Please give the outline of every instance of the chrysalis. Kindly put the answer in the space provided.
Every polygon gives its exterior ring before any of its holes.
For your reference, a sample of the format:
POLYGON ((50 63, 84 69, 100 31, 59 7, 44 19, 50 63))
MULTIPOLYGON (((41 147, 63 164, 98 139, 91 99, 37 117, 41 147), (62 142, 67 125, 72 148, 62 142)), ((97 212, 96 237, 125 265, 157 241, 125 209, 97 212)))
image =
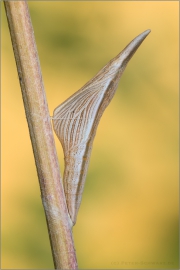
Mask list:
POLYGON ((76 222, 77 215, 80 205, 83 191, 93 142, 99 121, 105 109, 110 102, 116 90, 121 76, 128 62, 147 35, 151 32, 148 30, 138 36, 119 54, 97 73, 97 75, 87 83, 79 90, 54 110, 53 119, 53 124, 55 132, 61 143, 63 148, 65 161, 65 167, 63 179, 64 190, 69 214, 73 224, 77 223, 76 222))

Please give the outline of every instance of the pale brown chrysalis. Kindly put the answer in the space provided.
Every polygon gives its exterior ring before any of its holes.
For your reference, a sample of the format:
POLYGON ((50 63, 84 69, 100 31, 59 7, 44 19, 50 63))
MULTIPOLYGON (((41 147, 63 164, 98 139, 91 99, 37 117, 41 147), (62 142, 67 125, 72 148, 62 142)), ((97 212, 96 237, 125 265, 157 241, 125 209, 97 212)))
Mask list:
POLYGON ((114 58, 104 67, 99 71, 97 75, 88 82, 79 90, 54 110, 53 119, 53 124, 55 132, 61 143, 63 148, 65 160, 65 167, 63 179, 63 182, 67 205, 70 217, 74 226, 76 222, 77 215, 80 205, 83 191, 93 142, 99 121, 105 109, 110 102, 116 90, 121 76, 128 62, 147 35, 151 32, 148 30, 138 36, 119 54, 114 58))

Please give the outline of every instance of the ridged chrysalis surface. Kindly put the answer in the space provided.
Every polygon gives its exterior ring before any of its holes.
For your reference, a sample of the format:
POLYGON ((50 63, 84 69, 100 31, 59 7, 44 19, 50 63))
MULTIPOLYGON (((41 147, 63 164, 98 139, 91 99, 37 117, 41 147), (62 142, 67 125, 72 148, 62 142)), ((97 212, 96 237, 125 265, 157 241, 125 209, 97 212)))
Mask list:
POLYGON ((69 214, 73 224, 75 224, 82 197, 92 147, 93 142, 99 121, 105 109, 110 102, 116 90, 121 76, 128 62, 139 46, 149 33, 149 29, 138 36, 119 54, 100 70, 96 76, 87 83, 79 90, 54 110, 53 119, 53 124, 55 132, 61 143, 63 148, 65 161, 65 167, 63 179, 64 190, 69 214))

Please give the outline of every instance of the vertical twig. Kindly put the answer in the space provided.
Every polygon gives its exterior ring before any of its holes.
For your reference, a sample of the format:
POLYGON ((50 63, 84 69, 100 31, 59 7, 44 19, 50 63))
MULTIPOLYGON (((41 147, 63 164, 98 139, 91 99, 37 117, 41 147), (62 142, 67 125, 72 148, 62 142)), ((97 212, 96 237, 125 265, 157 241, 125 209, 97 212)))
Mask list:
POLYGON ((61 182, 59 166, 55 147, 51 125, 48 108, 42 78, 37 50, 28 8, 26 1, 4 1, 14 53, 19 77, 27 120, 36 164, 41 192, 42 200, 46 216, 54 263, 56 269, 77 269, 77 264, 72 235, 71 226, 66 204, 63 187, 61 182))

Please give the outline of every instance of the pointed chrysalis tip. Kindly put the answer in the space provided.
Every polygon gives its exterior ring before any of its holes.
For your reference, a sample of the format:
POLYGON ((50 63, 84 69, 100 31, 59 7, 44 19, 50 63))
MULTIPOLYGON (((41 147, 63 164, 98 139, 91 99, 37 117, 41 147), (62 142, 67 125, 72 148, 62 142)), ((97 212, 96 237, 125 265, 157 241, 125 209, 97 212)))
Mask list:
POLYGON ((151 31, 151 29, 148 29, 143 32, 149 34, 151 31))
POLYGON ((146 30, 139 35, 135 38, 136 40, 136 38, 142 40, 143 41, 151 31, 152 30, 148 29, 146 30))
POLYGON ((131 43, 130 41, 130 44, 133 43, 137 44, 135 45, 140 45, 141 43, 147 36, 151 31, 152 30, 148 29, 146 30, 133 39, 131 43))
POLYGON ((142 35, 141 33, 140 36, 141 34, 144 39, 151 31, 152 30, 148 29, 143 32, 142 31, 142 35))
POLYGON ((120 67, 127 64, 136 51, 147 36, 151 31, 152 30, 148 29, 137 36, 125 47, 115 59, 119 62, 120 66, 120 67))

